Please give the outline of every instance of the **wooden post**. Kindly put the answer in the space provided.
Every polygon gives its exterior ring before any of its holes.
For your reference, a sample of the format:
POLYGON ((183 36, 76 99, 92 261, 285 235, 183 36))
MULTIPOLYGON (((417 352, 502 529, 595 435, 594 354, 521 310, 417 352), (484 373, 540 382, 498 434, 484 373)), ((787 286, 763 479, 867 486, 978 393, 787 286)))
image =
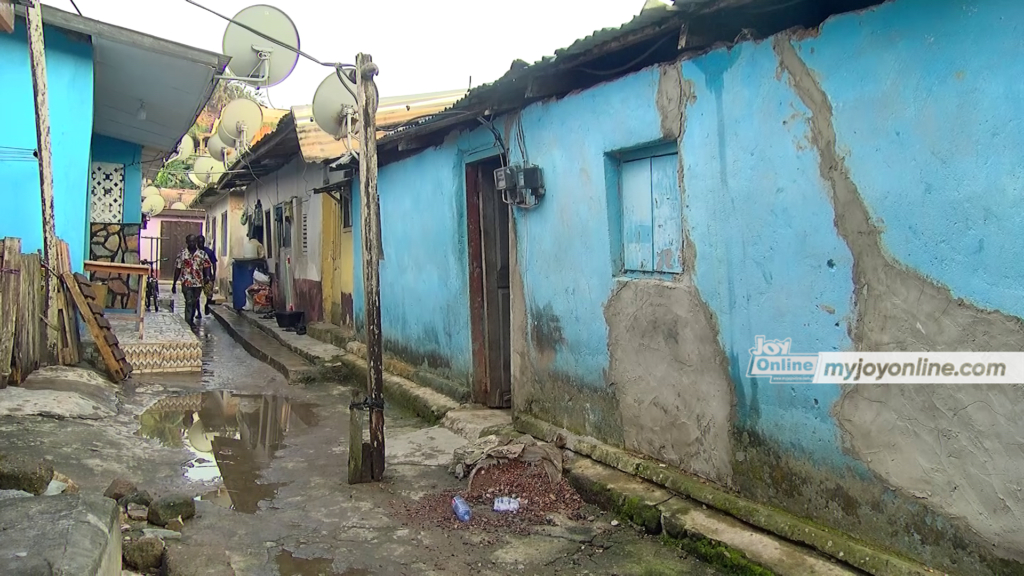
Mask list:
POLYGON ((361 219, 367 350, 368 376, 368 390, 370 413, 371 480, 378 481, 382 479, 385 466, 385 452, 383 398, 383 370, 379 270, 379 261, 383 258, 377 180, 376 114, 379 97, 373 77, 379 72, 370 55, 358 54, 356 61, 356 79, 359 131, 359 173, 361 201, 361 219))
MULTIPOLYGON (((43 267, 50 271, 56 270, 57 240, 55 231, 52 162, 48 108, 47 83, 43 26, 40 0, 34 0, 26 9, 26 22, 28 30, 29 56, 35 100, 35 108, 38 150, 38 162, 40 179, 42 210, 43 244, 43 267)), ((48 272, 45 276, 45 292, 43 314, 46 320, 46 345, 50 360, 58 358, 58 309, 57 300, 60 280, 48 272)))

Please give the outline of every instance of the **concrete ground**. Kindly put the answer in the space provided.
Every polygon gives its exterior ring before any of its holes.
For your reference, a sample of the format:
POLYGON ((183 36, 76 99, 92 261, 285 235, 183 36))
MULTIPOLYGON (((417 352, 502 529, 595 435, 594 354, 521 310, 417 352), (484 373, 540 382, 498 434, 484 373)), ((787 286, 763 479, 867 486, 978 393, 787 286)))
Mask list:
POLYGON ((438 574, 455 575, 526 574, 715 575, 719 572, 622 524, 613 527, 610 516, 588 511, 594 519, 575 522, 560 517, 556 526, 538 526, 524 534, 447 529, 405 518, 395 511, 429 494, 466 486, 445 471, 453 450, 464 443, 463 437, 400 412, 387 412, 387 469, 384 483, 349 486, 346 481, 349 389, 334 382, 289 386, 277 372, 247 355, 212 318, 205 318, 198 332, 204 346, 204 370, 194 375, 139 375, 114 396, 110 386, 73 372, 45 372, 32 386, 36 398, 26 398, 24 390, 0 391, 0 434, 5 440, 2 451, 49 459, 57 470, 75 480, 83 494, 100 494, 115 477, 127 478, 156 495, 181 492, 198 497, 196 518, 186 523, 180 542, 168 542, 167 568, 170 575, 281 575, 438 574))

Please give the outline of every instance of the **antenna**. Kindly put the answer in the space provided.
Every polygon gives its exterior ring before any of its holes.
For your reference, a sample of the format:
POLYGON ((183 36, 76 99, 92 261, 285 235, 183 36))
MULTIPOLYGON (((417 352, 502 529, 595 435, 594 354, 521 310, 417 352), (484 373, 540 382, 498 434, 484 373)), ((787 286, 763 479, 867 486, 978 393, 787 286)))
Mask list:
POLYGON ((179 143, 174 153, 166 162, 169 163, 177 160, 186 159, 195 153, 195 146, 193 140, 189 135, 185 135, 179 143))
POLYGON ((203 187, 211 183, 211 178, 217 167, 218 161, 209 156, 201 156, 196 160, 193 173, 203 187))
POLYGON ((256 135, 263 122, 263 108, 255 102, 244 98, 239 98, 229 103, 222 111, 218 133, 222 142, 233 144, 232 148, 238 148, 246 150, 256 135))
MULTIPOLYGON (((350 137, 355 121, 355 115, 357 102, 354 95, 355 89, 347 76, 336 70, 327 76, 321 83, 316 91, 313 101, 312 108, 313 117, 320 128, 339 141, 343 136, 350 137)), ((351 140, 347 149, 352 150, 351 140)))
POLYGON ((160 196, 160 191, 157 187, 153 186, 148 186, 142 190, 142 198, 144 199, 155 196, 160 196))
POLYGON ((156 195, 145 197, 141 208, 142 212, 150 217, 158 215, 165 207, 165 199, 160 195, 158 190, 156 195))
POLYGON ((294 69, 298 60, 299 37, 297 29, 292 20, 282 11, 269 5, 254 5, 241 10, 230 22, 225 31, 222 44, 224 54, 231 57, 228 69, 233 76, 219 76, 220 79, 241 81, 257 87, 270 87, 278 84, 288 77, 294 69), (295 47, 290 49, 283 46, 295 47))
POLYGON ((223 163, 227 157, 229 146, 223 141, 219 132, 209 138, 207 145, 207 151, 213 159, 223 163))

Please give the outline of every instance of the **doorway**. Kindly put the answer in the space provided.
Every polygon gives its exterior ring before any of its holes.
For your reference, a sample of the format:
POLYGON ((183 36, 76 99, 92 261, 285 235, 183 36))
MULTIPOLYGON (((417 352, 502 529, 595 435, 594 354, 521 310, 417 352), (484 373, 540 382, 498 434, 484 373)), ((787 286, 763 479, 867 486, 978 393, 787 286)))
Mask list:
POLYGON ((161 222, 159 234, 162 239, 159 249, 159 279, 164 280, 173 280, 176 258, 186 246, 185 238, 190 234, 197 235, 202 234, 202 223, 193 221, 166 220, 161 222))
POLYGON ((502 165, 497 157, 466 165, 466 176, 471 325, 473 358, 473 393, 474 401, 492 408, 510 408, 512 401, 511 370, 510 268, 509 231, 510 209, 495 188, 493 173, 502 165))

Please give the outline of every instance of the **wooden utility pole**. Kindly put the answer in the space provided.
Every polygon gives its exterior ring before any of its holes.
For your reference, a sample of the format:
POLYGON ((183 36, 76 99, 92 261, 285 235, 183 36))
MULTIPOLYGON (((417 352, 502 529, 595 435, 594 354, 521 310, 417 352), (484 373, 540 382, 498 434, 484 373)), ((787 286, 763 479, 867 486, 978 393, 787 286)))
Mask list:
POLYGON ((56 359, 58 355, 59 324, 57 299, 60 282, 51 272, 56 270, 57 242, 55 230, 53 184, 46 69, 43 26, 40 0, 33 0, 26 8, 26 20, 29 44, 29 56, 35 100, 35 109, 42 211, 43 243, 43 268, 49 271, 44 275, 45 296, 44 301, 43 316, 46 320, 46 346, 51 359, 56 359))
POLYGON ((370 411, 370 461, 371 481, 382 481, 385 464, 384 414, 383 409, 383 370, 379 262, 383 258, 377 179, 376 115, 379 97, 373 77, 379 72, 370 55, 358 54, 356 61, 356 80, 359 129, 359 174, 361 202, 361 213, 362 247, 366 320, 366 338, 368 373, 368 392, 367 405, 370 411))

